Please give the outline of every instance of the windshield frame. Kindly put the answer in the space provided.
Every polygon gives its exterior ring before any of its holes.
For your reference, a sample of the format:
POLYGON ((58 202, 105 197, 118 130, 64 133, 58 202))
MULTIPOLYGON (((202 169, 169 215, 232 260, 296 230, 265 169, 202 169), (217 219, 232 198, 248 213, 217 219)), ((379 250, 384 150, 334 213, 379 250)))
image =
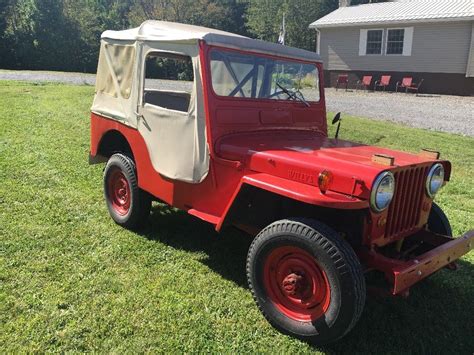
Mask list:
MULTIPOLYGON (((311 100, 307 100, 310 106, 317 105, 323 101, 324 95, 323 89, 321 84, 323 79, 322 76, 322 63, 318 61, 311 61, 285 56, 279 56, 267 53, 247 50, 237 49, 220 46, 211 45, 206 52, 205 65, 206 63, 206 71, 208 74, 208 84, 210 93, 217 99, 222 100, 229 100, 251 102, 269 102, 277 104, 283 104, 300 105, 305 104, 299 100, 281 99, 275 99, 263 97, 251 98, 253 97, 245 97, 222 95, 216 93, 212 82, 211 55, 213 50, 231 52, 244 55, 259 56, 259 57, 268 58, 279 61, 287 61, 297 63, 314 65, 317 71, 317 75, 318 85, 317 89, 312 89, 318 91, 318 101, 311 100)), ((287 89, 292 90, 292 87, 287 89)))

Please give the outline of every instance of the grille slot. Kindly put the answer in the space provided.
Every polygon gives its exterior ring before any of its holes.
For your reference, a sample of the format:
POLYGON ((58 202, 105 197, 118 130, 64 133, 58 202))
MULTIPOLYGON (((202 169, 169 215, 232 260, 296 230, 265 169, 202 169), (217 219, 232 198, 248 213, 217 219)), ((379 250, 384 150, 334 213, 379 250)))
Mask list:
POLYGON ((426 176, 428 171, 429 167, 421 167, 419 166, 398 171, 394 173, 395 181, 395 194, 388 211, 385 237, 394 237, 400 234, 414 229, 418 224, 420 217, 426 176))

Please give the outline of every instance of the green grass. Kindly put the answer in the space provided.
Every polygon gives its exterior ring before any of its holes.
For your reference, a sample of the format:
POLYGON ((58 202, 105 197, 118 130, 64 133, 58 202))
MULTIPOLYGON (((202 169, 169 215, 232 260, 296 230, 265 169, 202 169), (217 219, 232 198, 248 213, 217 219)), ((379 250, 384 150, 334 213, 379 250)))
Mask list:
MULTIPOLYGON (((361 320, 353 331, 337 344, 318 349, 275 331, 258 312, 246 285, 244 265, 250 238, 231 230, 217 236, 210 226, 187 215, 161 206, 154 207, 149 227, 141 235, 119 228, 109 218, 102 196, 102 166, 88 166, 87 159, 89 144, 89 110, 94 88, 53 84, 35 84, 0 81, 0 349, 4 352, 84 351, 235 352, 310 352, 315 350, 327 353, 472 353, 474 346, 472 309, 474 296, 474 253, 463 258, 459 272, 441 271, 414 288, 409 299, 369 296, 361 320)), ((442 191, 437 199, 452 221, 454 232, 459 234, 473 227, 474 213, 474 139, 404 127, 398 125, 346 116, 341 132, 343 138, 415 152, 424 147, 436 147, 454 164, 452 180, 442 191)))

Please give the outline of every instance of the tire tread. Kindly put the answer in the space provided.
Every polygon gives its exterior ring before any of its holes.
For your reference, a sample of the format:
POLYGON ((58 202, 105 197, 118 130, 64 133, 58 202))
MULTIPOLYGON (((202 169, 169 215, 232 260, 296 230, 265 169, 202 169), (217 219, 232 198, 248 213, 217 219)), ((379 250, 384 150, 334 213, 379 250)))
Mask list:
POLYGON ((327 251, 328 255, 332 260, 337 270, 342 274, 349 273, 354 280, 355 294, 354 310, 352 319, 345 331, 332 341, 338 340, 348 333, 355 325, 361 316, 364 308, 366 296, 366 289, 365 280, 360 263, 351 246, 344 240, 330 227, 318 221, 307 218, 289 218, 272 223, 263 229, 254 239, 249 249, 246 265, 247 280, 253 297, 259 309, 266 319, 272 324, 272 321, 258 302, 251 279, 251 256, 258 246, 260 239, 267 235, 284 232, 297 233, 306 237, 327 251))
MULTIPOLYGON (((116 223, 130 229, 138 229, 143 225, 150 212, 151 204, 150 196, 144 191, 139 188, 135 162, 128 156, 122 153, 115 153, 109 159, 104 170, 104 180, 111 165, 115 165, 118 163, 121 169, 123 169, 126 176, 129 182, 132 194, 137 194, 136 199, 132 206, 132 210, 130 216, 126 220, 122 221, 115 219, 111 211, 112 217, 116 223)), ((104 196, 107 200, 107 195, 104 196)))

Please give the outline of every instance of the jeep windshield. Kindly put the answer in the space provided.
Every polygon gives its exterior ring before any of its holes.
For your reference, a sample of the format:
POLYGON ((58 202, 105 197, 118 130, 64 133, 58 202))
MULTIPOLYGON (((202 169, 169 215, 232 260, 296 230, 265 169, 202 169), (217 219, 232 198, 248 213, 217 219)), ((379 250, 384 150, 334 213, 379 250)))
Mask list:
POLYGON ((309 107, 309 102, 318 102, 320 97, 318 67, 314 64, 288 59, 277 59, 263 55, 242 53, 230 50, 212 49, 210 53, 210 65, 213 91, 219 96, 258 99, 287 100, 300 101, 309 107))

